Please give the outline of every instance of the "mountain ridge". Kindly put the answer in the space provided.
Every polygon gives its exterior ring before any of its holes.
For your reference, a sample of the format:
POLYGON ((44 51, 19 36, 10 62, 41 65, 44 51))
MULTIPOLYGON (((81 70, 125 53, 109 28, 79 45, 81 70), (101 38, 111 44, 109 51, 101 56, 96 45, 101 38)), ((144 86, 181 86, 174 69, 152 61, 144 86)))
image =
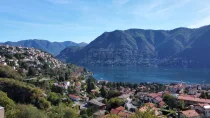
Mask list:
MULTIPOLYGON (((17 46, 29 47, 30 49, 31 47, 35 48, 40 49, 49 53, 50 53, 55 56, 59 54, 61 50, 62 50, 69 46, 80 46, 81 44, 79 43, 77 43, 70 41, 57 42, 57 41, 52 42, 47 40, 39 39, 29 39, 25 40, 21 40, 16 42, 8 41, 0 44, 6 45, 17 46)), ((86 43, 83 43, 82 42, 82 46, 86 46, 86 43)))
MULTIPOLYGON (((186 67, 206 65, 210 67, 210 63, 206 61, 203 62, 201 58, 196 58, 192 54, 195 50, 199 51, 196 53, 205 53, 202 58, 206 58, 210 60, 210 57, 207 56, 205 57, 206 51, 210 51, 210 46, 206 44, 210 43, 209 37, 210 31, 210 25, 209 25, 198 28, 186 28, 182 27, 169 30, 151 30, 137 29, 119 30, 115 30, 111 32, 105 32, 98 37, 83 48, 74 52, 70 52, 70 53, 62 51, 61 52, 62 57, 65 57, 66 62, 71 62, 79 64, 116 65, 134 65, 132 64, 143 66, 181 66, 186 67), (201 45, 202 43, 205 47, 205 50, 201 45), (191 51, 185 51, 189 49, 191 51), (189 56, 183 56, 187 54, 189 56)), ((57 58, 61 58, 58 54, 57 58)))

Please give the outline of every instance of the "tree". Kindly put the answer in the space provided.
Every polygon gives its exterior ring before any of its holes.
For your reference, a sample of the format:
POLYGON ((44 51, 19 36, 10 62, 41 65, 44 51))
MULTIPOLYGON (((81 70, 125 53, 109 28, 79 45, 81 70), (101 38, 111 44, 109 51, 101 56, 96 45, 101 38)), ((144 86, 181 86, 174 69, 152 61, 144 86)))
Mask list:
POLYGON ((48 114, 49 118, 78 118, 79 116, 78 112, 77 114, 78 111, 70 108, 70 107, 62 105, 58 105, 60 106, 53 106, 50 110, 49 108, 49 113, 48 114))
POLYGON ((89 94, 93 88, 94 89, 95 89, 95 85, 96 81, 93 77, 90 77, 86 80, 87 86, 86 90, 89 94))
POLYGON ((179 108, 184 105, 181 104, 183 103, 181 103, 173 96, 169 94, 165 94, 163 97, 163 99, 165 102, 169 107, 169 108, 173 109, 174 108, 179 108), (182 106, 179 106, 180 105, 182 106))
POLYGON ((60 96, 59 98, 59 95, 55 94, 57 93, 51 92, 48 94, 48 100, 52 103, 50 104, 57 105, 61 102, 60 96))
POLYGON ((62 118, 78 118, 78 116, 79 116, 75 110, 71 109, 66 109, 64 112, 64 117, 62 118))
POLYGON ((9 66, 0 65, 0 77, 5 78, 11 78, 21 80, 23 77, 19 74, 21 73, 19 73, 9 66))
POLYGON ((119 96, 120 96, 120 92, 119 91, 115 91, 109 90, 111 91, 108 91, 107 97, 108 99, 113 98, 119 96))
POLYGON ((51 88, 51 91, 57 93, 63 94, 64 91, 63 88, 56 86, 53 85, 51 88))
POLYGON ((107 91, 103 88, 105 87, 101 87, 100 91, 101 95, 101 96, 106 98, 107 94, 107 91))
POLYGON ((7 96, 7 94, 2 91, 0 91, 0 97, 1 95, 0 100, 0 105, 6 108, 6 110, 9 108, 13 107, 15 105, 14 101, 7 96))
POLYGON ((18 105, 17 108, 18 109, 20 110, 18 114, 17 112, 17 118, 47 118, 47 117, 43 111, 39 110, 35 107, 31 105, 18 105))
POLYGON ((35 68, 31 67, 29 67, 28 74, 28 76, 35 76, 36 75, 36 71, 35 68))
POLYGON ((37 107, 41 109, 48 109, 50 106, 50 102, 43 98, 41 98, 38 100, 38 104, 37 107))
POLYGON ((201 92, 200 98, 206 99, 210 99, 210 97, 207 92, 201 92))
POLYGON ((1 85, 1 90, 7 93, 9 97, 15 101, 15 102, 20 103, 32 104, 41 109, 46 109, 50 107, 50 103, 44 98, 43 93, 44 93, 41 89, 37 88, 30 84, 27 84, 23 82, 17 80, 5 78, 0 78, 0 83, 5 83, 1 85))
POLYGON ((138 112, 133 115, 132 115, 128 118, 158 118, 158 116, 156 116, 153 110, 150 110, 148 109, 144 112, 138 112))
POLYGON ((113 98, 111 98, 108 102, 108 106, 107 104, 108 109, 115 108, 120 107, 118 106, 123 106, 125 101, 124 100, 117 97, 113 98))

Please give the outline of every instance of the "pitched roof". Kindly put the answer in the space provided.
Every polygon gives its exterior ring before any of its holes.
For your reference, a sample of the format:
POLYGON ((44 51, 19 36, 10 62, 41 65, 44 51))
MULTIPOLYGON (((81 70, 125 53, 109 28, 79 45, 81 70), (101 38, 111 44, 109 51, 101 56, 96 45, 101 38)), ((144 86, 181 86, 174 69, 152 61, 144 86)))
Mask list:
POLYGON ((204 107, 205 106, 209 106, 209 104, 205 104, 199 103, 194 106, 197 106, 204 107))
POLYGON ((165 102, 161 101, 159 104, 161 107, 165 105, 165 102))
POLYGON ((197 98, 189 96, 178 96, 179 101, 180 100, 191 101, 201 103, 206 103, 210 104, 210 99, 205 99, 197 98))
POLYGON ((199 116, 199 114, 194 110, 185 110, 187 111, 182 111, 183 114, 187 117, 192 117, 199 116))
POLYGON ((145 103, 145 106, 152 107, 150 108, 155 107, 155 104, 153 103, 145 103))
POLYGON ((80 97, 72 94, 69 94, 69 97, 74 99, 78 99, 80 97))
POLYGON ((151 93, 147 95, 151 97, 153 98, 160 97, 163 95, 160 93, 151 93))
POLYGON ((120 111, 115 109, 111 109, 110 113, 112 114, 116 114, 117 115, 120 111))
POLYGON ((96 99, 92 99, 88 102, 90 103, 98 106, 103 106, 106 105, 102 103, 97 101, 96 99))
POLYGON ((163 101, 164 100, 160 97, 156 97, 155 99, 159 102, 163 101))
POLYGON ((97 97, 96 99, 97 101, 101 101, 105 99, 102 97, 97 97))
POLYGON ((119 111, 125 110, 125 108, 121 106, 115 109, 119 111))

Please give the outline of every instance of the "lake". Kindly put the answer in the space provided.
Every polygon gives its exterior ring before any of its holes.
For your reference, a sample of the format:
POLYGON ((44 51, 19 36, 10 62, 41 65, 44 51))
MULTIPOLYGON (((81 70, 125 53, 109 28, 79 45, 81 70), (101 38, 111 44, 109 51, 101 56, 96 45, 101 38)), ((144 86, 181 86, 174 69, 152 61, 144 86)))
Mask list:
POLYGON ((90 67, 90 66, 86 68, 94 73, 94 77, 99 80, 101 79, 106 80, 113 82, 129 82, 133 83, 148 82, 168 83, 177 82, 184 82, 190 84, 197 84, 195 83, 202 84, 206 84, 210 83, 210 69, 203 69, 193 68, 195 69, 189 68, 173 68, 153 67, 92 67, 94 66, 90 67))

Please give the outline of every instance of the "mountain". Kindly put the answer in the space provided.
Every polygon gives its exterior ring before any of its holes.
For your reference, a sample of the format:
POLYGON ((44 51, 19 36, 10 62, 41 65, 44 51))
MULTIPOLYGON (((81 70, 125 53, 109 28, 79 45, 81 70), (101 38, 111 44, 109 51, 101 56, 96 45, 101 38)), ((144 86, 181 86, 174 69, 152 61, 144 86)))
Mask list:
POLYGON ((68 56, 67 55, 75 56, 75 52, 76 52, 84 48, 85 47, 75 46, 70 46, 61 51, 59 55, 55 57, 57 58, 64 62, 69 62, 68 56))
POLYGON ((78 44, 78 46, 82 47, 86 47, 85 46, 89 44, 86 44, 88 43, 82 42, 78 44))
POLYGON ((80 46, 80 45, 84 46, 87 44, 85 43, 78 43, 80 44, 71 41, 57 42, 52 42, 45 40, 31 39, 33 40, 23 40, 16 42, 11 42, 9 41, 1 44, 15 46, 31 47, 35 48, 40 49, 49 53, 50 53, 55 56, 59 54, 61 50, 62 50, 69 46, 80 46))
POLYGON ((210 55, 207 53, 210 52, 210 25, 194 29, 184 28, 183 27, 170 30, 152 30, 136 29, 120 30, 116 30, 112 32, 106 32, 98 37, 93 41, 83 48, 77 49, 64 49, 56 58, 65 60, 65 61, 84 65, 88 64, 105 65, 129 65, 152 66, 167 66, 198 67, 210 67, 210 55))

